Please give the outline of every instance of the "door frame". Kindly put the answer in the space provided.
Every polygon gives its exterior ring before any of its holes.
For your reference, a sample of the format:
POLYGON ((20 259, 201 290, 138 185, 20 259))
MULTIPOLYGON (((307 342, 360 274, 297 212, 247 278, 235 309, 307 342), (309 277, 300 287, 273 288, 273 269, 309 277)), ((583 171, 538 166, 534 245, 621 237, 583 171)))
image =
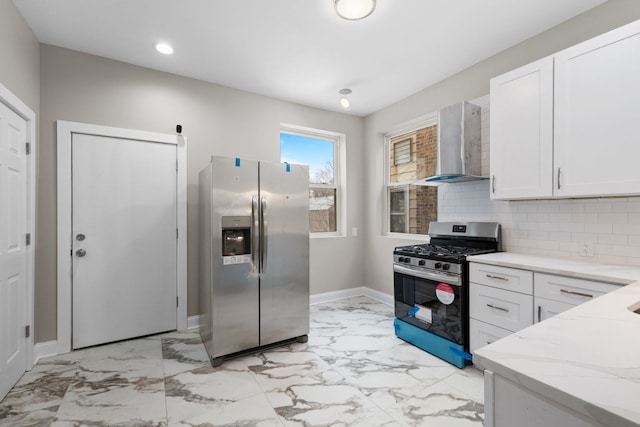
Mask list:
POLYGON ((177 219, 178 223, 177 258, 177 294, 178 298, 177 317, 177 330, 187 330, 187 178, 186 137, 181 135, 156 133, 152 132, 57 120, 57 275, 57 354, 72 352, 72 259, 71 255, 72 239, 72 134, 81 134, 139 140, 158 143, 173 144, 177 146, 177 219))
POLYGON ((26 138, 30 145, 30 153, 27 157, 27 174, 26 178, 27 196, 27 231, 31 236, 31 244, 25 247, 26 264, 25 299, 25 306, 22 313, 24 317, 25 326, 30 325, 31 332, 25 349, 26 355, 26 367, 28 371, 33 367, 35 329, 34 322, 34 285, 35 269, 34 256, 36 241, 36 164, 37 141, 36 124, 36 113, 0 82, 0 101, 19 116, 26 121, 26 138))

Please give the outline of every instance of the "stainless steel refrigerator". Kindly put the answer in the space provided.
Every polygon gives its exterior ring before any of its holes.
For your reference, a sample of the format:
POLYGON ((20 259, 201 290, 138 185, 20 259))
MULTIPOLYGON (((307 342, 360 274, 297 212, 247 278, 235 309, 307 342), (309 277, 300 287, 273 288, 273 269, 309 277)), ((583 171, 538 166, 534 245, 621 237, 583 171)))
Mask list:
POLYGON ((309 329, 309 199, 308 166, 284 164, 214 156, 199 175, 200 253, 200 275, 199 279, 201 322, 200 333, 213 365, 218 366, 228 356, 296 338, 301 342, 306 342, 309 329))

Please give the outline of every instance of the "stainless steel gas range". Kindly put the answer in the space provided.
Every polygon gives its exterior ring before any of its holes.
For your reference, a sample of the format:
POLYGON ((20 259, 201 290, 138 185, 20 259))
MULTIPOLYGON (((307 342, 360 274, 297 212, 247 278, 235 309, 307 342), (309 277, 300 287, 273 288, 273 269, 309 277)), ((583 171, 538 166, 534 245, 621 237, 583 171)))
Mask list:
POLYGON ((395 315, 394 325, 396 336, 461 368, 465 366, 471 359, 468 346, 469 340, 468 266, 466 256, 495 252, 500 248, 500 224, 490 222, 431 222, 429 228, 430 243, 415 245, 396 247, 393 256, 395 315))

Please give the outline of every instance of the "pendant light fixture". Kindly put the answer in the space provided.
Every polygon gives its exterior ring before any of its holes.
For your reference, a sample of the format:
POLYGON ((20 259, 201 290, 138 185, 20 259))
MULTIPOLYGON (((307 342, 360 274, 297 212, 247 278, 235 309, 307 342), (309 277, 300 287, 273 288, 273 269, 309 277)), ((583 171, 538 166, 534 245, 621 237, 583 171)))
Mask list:
POLYGON ((347 97, 347 95, 351 94, 352 90, 347 88, 343 88, 339 92, 342 96, 340 99, 340 104, 343 110, 349 110, 350 108, 350 101, 347 97))
POLYGON ((348 20, 360 20, 370 15, 375 10, 376 4, 376 0, 333 0, 336 13, 342 18, 348 20))

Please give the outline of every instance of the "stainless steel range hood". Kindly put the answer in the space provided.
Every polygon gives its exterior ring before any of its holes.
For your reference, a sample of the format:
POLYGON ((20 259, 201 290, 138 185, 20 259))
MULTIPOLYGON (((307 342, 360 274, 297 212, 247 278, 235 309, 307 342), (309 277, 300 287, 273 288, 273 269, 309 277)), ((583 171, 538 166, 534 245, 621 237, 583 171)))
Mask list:
POLYGON ((442 109, 438 113, 438 137, 437 166, 436 175, 428 178, 415 181, 414 185, 438 185, 442 183, 464 182, 474 180, 489 179, 481 176, 481 108, 465 101, 442 109))

